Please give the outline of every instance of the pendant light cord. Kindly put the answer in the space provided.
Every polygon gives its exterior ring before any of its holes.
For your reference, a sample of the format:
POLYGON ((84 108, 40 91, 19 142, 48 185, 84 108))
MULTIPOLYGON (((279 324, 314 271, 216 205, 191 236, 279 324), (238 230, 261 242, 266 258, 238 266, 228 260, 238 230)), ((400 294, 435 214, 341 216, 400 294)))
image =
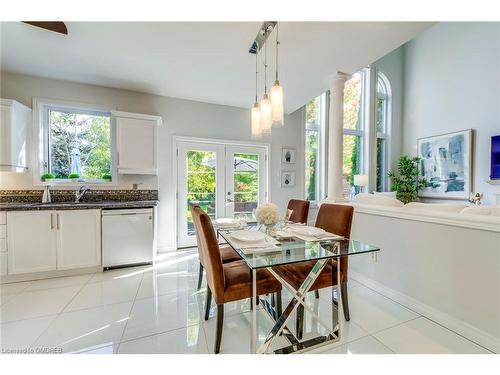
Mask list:
POLYGON ((266 95, 267 91, 267 41, 265 44, 265 50, 264 65, 265 69, 264 76, 265 90, 264 92, 266 95))
POLYGON ((255 61, 255 103, 259 102, 258 101, 258 52, 256 52, 255 55, 256 56, 255 61))
POLYGON ((276 81, 278 81, 278 73, 279 55, 279 44, 280 46, 279 37, 279 23, 277 23, 276 26, 276 74, 275 72, 276 77, 276 81))

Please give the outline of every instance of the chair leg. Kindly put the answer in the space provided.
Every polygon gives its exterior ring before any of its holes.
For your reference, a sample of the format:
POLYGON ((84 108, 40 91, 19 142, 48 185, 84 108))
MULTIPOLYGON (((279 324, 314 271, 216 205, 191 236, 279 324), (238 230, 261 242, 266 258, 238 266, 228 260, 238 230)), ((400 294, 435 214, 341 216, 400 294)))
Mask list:
POLYGON ((203 274, 204 268, 200 261, 199 266, 199 273, 198 284, 197 289, 199 290, 201 287, 203 278, 203 274))
POLYGON ((207 320, 209 319, 210 310, 212 297, 212 293, 209 287, 207 285, 206 296, 206 304, 205 315, 204 319, 207 320))
POLYGON ((218 304, 217 307, 217 328, 215 345, 214 350, 214 354, 218 354, 220 350, 221 341, 223 328, 224 310, 224 304, 218 304))
POLYGON ((348 298, 347 286, 347 282, 342 282, 341 285, 341 295, 342 305, 344 313, 345 320, 348 321, 350 320, 350 316, 348 298))
POLYGON ((304 307, 301 303, 297 308, 296 330, 297 337, 299 340, 302 339, 303 333, 304 313, 304 307))
POLYGON ((318 299, 319 299, 319 290, 317 290, 319 289, 315 290, 315 298, 318 299))
POLYGON ((276 304, 277 318, 279 318, 282 314, 282 292, 280 291, 279 290, 276 294, 276 304))

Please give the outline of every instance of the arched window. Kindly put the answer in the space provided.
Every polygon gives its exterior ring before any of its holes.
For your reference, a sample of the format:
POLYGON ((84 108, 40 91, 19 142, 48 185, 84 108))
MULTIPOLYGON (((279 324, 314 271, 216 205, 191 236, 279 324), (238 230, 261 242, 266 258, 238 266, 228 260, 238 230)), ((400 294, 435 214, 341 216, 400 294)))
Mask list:
POLYGON ((389 81, 385 75, 379 72, 378 75, 376 106, 376 152, 377 158, 376 163, 377 167, 376 174, 376 191, 380 192, 389 190, 387 173, 389 166, 389 141, 391 121, 391 90, 389 81))

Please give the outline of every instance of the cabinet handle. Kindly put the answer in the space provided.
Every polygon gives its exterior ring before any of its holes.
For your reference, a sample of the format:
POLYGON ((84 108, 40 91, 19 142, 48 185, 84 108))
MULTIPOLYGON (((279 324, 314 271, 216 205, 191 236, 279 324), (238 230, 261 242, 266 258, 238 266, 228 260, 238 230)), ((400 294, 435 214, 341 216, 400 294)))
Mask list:
POLYGON ((61 229, 60 228, 60 225, 59 214, 57 214, 57 230, 61 229))
POLYGON ((51 230, 55 229, 54 228, 53 219, 53 213, 51 213, 51 230))
POLYGON ((120 154, 121 153, 117 152, 117 163, 116 163, 118 167, 120 165, 120 161, 119 163, 120 157, 119 158, 120 154))

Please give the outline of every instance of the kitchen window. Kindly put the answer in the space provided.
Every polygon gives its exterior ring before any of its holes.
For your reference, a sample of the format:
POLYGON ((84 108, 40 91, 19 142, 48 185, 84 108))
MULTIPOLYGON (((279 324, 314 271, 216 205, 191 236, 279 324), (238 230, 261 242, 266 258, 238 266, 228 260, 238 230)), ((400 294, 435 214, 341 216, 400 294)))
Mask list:
POLYGON ((113 164, 112 151, 113 129, 110 111, 88 108, 84 106, 59 103, 37 103, 38 116, 40 125, 39 144, 39 155, 40 167, 38 179, 42 182, 52 178, 51 184, 110 183, 113 179, 113 164))

